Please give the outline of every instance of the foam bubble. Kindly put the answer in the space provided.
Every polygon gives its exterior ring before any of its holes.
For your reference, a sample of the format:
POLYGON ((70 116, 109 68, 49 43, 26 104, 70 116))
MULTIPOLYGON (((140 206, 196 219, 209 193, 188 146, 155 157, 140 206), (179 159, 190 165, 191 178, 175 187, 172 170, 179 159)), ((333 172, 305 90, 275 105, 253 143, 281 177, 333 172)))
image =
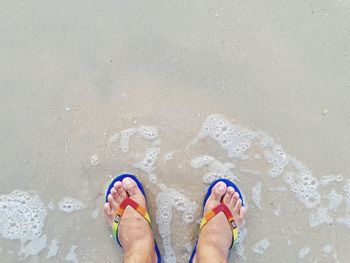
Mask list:
POLYGON ((321 177, 320 182, 320 183, 322 186, 326 186, 330 184, 330 183, 337 182, 341 182, 343 181, 343 177, 340 173, 339 175, 328 175, 321 177))
POLYGON ((52 202, 49 202, 47 206, 50 210, 51 210, 55 209, 56 205, 52 202))
POLYGON ((257 161, 258 160, 262 158, 260 154, 255 154, 254 157, 257 161))
POLYGON ((261 255, 265 253, 265 251, 269 248, 270 244, 269 240, 265 238, 258 242, 254 244, 252 248, 253 252, 254 252, 261 255))
POLYGON ((165 154, 164 159, 166 161, 168 161, 172 159, 173 157, 174 152, 167 152, 169 153, 165 154))
POLYGON ((149 173, 148 176, 149 180, 152 184, 156 184, 158 180, 157 177, 157 175, 153 173, 149 173))
POLYGON ((77 246, 73 245, 70 248, 70 250, 65 257, 65 260, 69 262, 79 263, 78 262, 78 258, 75 251, 77 248, 77 246))
POLYGON ((18 190, 16 190, 7 195, 0 195, 0 234, 7 239, 18 239, 24 242, 28 240, 32 240, 41 237, 47 212, 43 202, 41 200, 37 194, 30 194, 26 192, 18 190))
POLYGON ((350 216, 348 215, 344 217, 340 217, 336 219, 336 222, 340 224, 342 224, 348 227, 349 229, 350 227, 350 216))
POLYGON ((289 160, 296 170, 296 172, 290 172, 286 174, 284 178, 286 183, 289 184, 291 191, 296 195, 300 202, 301 202, 308 208, 312 208, 319 204, 321 198, 319 192, 317 191, 318 183, 317 178, 313 177, 311 173, 307 168, 303 166, 301 162, 297 160, 293 157, 290 157, 289 160))
POLYGON ((48 258, 48 259, 53 257, 57 255, 59 248, 59 240, 57 239, 53 239, 51 242, 50 246, 48 248, 49 250, 47 255, 46 258, 48 258))
POLYGON ((231 170, 234 166, 232 163, 222 163, 214 158, 214 157, 206 155, 202 156, 201 156, 194 158, 191 162, 191 166, 196 169, 198 169, 204 166, 207 168, 207 173, 203 175, 203 181, 208 184, 209 184, 218 179, 223 178, 233 181, 239 181, 238 179, 231 170))
POLYGON ((274 139, 268 135, 262 132, 261 131, 259 135, 260 139, 260 146, 264 148, 266 147, 270 147, 274 145, 274 139))
POLYGON ((99 209, 97 207, 92 213, 92 218, 96 220, 99 219, 100 215, 99 209))
POLYGON ((86 206, 80 201, 71 197, 64 197, 58 204, 59 209, 64 212, 67 213, 72 213, 75 211, 80 210, 86 208, 86 206))
POLYGON ((158 131, 155 127, 145 126, 141 126, 138 130, 139 134, 145 139, 149 140, 153 140, 159 137, 158 132, 158 131))
POLYGON ((338 182, 342 182, 344 178, 343 177, 341 174, 337 174, 339 175, 335 175, 335 181, 338 182))
POLYGON ((91 156, 90 161, 91 165, 96 166, 98 164, 99 160, 99 158, 97 154, 95 154, 91 156))
POLYGON ((153 167, 157 160, 157 159, 160 149, 159 147, 151 147, 147 149, 146 150, 146 151, 144 159, 139 163, 134 165, 135 168, 139 169, 148 173, 152 172, 153 171, 153 167))
POLYGON ((129 141, 130 137, 134 135, 137 131, 137 129, 135 128, 128 128, 130 129, 126 129, 121 132, 120 141, 120 146, 121 150, 125 153, 129 151, 129 141))
POLYGON ((138 128, 130 128, 122 130, 120 133, 117 133, 110 137, 108 144, 116 143, 119 139, 120 141, 120 146, 121 150, 125 153, 129 151, 129 143, 130 137, 136 134, 136 133, 140 135, 143 139, 149 140, 153 140, 157 139, 159 135, 158 132, 157 128, 148 126, 142 126, 138 128))
POLYGON ((337 211, 337 209, 343 200, 343 196, 339 194, 334 190, 336 189, 332 189, 331 193, 329 194, 327 198, 329 201, 328 209, 332 211, 337 211))
POLYGON ((36 255, 46 248, 47 244, 47 236, 45 235, 40 236, 42 237, 38 237, 31 240, 27 242, 22 242, 20 250, 20 253, 19 253, 22 258, 22 259, 27 258, 27 257, 32 255, 36 255))
POLYGON ((326 223, 328 224, 333 222, 333 218, 328 214, 328 209, 324 207, 319 207, 321 208, 317 208, 317 212, 313 214, 310 214, 309 219, 309 223, 311 228, 316 227, 324 223, 326 223))
POLYGON ((261 182, 259 182, 254 186, 252 188, 252 199, 255 205, 260 209, 262 209, 261 205, 260 201, 261 203, 261 194, 262 186, 261 182))
POLYGON ((196 169, 200 168, 209 164, 213 161, 215 160, 215 158, 211 156, 207 155, 203 155, 195 158, 191 160, 191 166, 196 169))
POLYGON ((321 176, 320 183, 322 186, 326 186, 330 183, 334 181, 334 175, 327 175, 322 177, 321 176))
POLYGON ((198 138, 208 137, 212 139, 218 143, 221 147, 227 151, 228 157, 233 158, 243 159, 247 159, 248 157, 245 152, 251 145, 251 140, 256 137, 256 133, 247 129, 241 127, 228 122, 224 117, 218 114, 212 114, 206 119, 203 124, 200 132, 198 138))
POLYGON ((278 205, 276 210, 273 211, 273 212, 275 216, 279 216, 280 215, 281 207, 282 206, 278 205))
POLYGON ((324 245, 322 249, 324 253, 328 254, 332 252, 332 250, 333 250, 331 245, 327 244, 325 245, 324 245))
POLYGON ((302 259, 309 254, 310 250, 310 248, 308 247, 303 247, 305 248, 301 248, 298 253, 300 259, 302 259))
POLYGON ((276 177, 281 175, 282 174, 285 167, 288 163, 289 159, 287 155, 284 151, 281 145, 273 145, 272 150, 272 152, 268 151, 264 151, 264 155, 268 163, 272 164, 272 168, 270 169, 269 174, 272 177, 276 177))
POLYGON ((347 179, 344 185, 343 189, 345 193, 345 200, 347 208, 347 213, 350 213, 350 179, 347 179))

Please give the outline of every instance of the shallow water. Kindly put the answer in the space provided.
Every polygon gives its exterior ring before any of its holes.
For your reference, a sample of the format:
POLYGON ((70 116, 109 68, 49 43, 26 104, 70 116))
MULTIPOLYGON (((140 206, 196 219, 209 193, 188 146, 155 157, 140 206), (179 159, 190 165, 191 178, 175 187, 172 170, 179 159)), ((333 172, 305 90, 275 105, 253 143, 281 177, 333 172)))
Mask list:
POLYGON ((149 2, 59 3, 53 4, 7 1, 1 2, 0 97, 0 163, 2 170, 0 176, 0 255, 3 262, 101 262, 119 262, 121 250, 116 248, 102 214, 105 186, 116 175, 122 172, 134 172, 144 183, 157 240, 168 262, 186 262, 196 237, 201 204, 208 183, 218 176, 233 178, 242 190, 248 210, 247 219, 238 244, 231 254, 230 262, 346 262, 349 255, 346 244, 350 241, 349 163, 347 157, 350 153, 349 61, 350 37, 349 4, 345 2, 305 2, 301 1, 274 3, 223 1, 212 3, 208 1, 167 3, 149 2), (140 127, 156 128, 157 133, 142 135, 140 127), (27 227, 10 218, 19 218, 35 229, 25 233, 27 227), (8 198, 15 189, 21 190, 22 199, 8 198), (212 133, 204 128, 213 116, 212 127, 212 133), (132 134, 126 148, 126 129, 132 134), (227 128, 235 133, 228 135, 227 128), (148 152, 153 158, 145 158, 148 152))

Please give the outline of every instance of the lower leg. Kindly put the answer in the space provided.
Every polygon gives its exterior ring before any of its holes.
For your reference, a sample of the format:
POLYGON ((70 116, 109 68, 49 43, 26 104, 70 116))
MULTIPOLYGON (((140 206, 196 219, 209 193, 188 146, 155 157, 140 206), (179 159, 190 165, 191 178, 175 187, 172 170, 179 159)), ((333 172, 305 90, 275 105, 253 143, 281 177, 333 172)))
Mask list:
POLYGON ((148 241, 146 245, 145 243, 141 241, 132 245, 131 247, 124 251, 124 257, 123 262, 126 263, 132 263, 139 262, 152 263, 156 262, 156 259, 154 251, 154 246, 150 243, 148 241))
POLYGON ((203 263, 226 263, 227 261, 227 257, 228 257, 227 253, 223 252, 219 249, 214 246, 203 246, 200 248, 200 252, 198 253, 196 258, 196 262, 203 263))

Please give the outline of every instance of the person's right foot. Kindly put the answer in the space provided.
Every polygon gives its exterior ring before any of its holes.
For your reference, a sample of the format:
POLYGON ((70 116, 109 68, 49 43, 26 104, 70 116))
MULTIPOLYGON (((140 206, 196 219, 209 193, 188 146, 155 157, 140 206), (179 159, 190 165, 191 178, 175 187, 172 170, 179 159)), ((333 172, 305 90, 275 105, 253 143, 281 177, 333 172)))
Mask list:
MULTIPOLYGON (((226 261, 227 259, 228 252, 232 242, 232 231, 228 221, 223 212, 221 212, 213 217, 200 231, 197 248, 197 252, 194 259, 194 262, 215 262, 215 257, 220 263, 222 260, 226 261)), ((204 215, 222 202, 228 207, 232 214, 239 230, 242 225, 245 212, 245 207, 242 207, 242 201, 239 197, 239 195, 230 185, 228 188, 224 182, 219 182, 212 188, 212 192, 205 205, 204 210, 204 215)))

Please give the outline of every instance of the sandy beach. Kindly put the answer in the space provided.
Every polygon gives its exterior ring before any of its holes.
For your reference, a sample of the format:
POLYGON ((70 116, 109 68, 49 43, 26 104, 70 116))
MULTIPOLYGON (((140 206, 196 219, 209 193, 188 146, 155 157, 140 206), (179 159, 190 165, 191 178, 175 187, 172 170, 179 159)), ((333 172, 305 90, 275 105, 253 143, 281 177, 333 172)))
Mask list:
POLYGON ((230 254, 230 262, 346 262, 349 258, 350 226, 350 117, 350 3, 346 1, 210 1, 48 1, 1 1, 0 6, 0 249, 1 262, 121 262, 122 252, 112 239, 110 229, 103 217, 103 208, 106 186, 117 175, 124 172, 136 174, 145 186, 156 239, 166 262, 187 262, 197 235, 203 197, 210 181, 217 177, 232 178, 240 186, 248 209, 247 218, 238 243, 230 254), (35 217, 35 229, 25 233, 23 225, 35 217), (157 135, 149 139, 141 133, 145 127, 151 128, 157 135), (153 158, 148 167, 144 165, 153 150, 153 158), (214 132, 210 133, 205 130, 210 120, 214 132), (160 218, 161 211, 167 211, 168 218, 160 218), (225 133, 224 126, 233 131, 232 136, 225 133), (25 203, 17 199, 19 189, 25 203), (238 147, 241 152, 230 154, 238 147))

